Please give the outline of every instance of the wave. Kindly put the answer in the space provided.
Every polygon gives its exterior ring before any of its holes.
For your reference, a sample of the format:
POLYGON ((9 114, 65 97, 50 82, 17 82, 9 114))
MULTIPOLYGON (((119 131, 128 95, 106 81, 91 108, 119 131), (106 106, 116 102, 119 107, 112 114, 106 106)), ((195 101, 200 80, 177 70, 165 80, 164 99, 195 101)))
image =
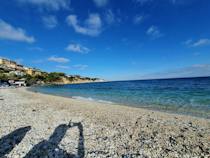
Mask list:
POLYGON ((113 104, 113 102, 105 100, 95 99, 91 97, 86 97, 78 96, 74 96, 71 98, 81 100, 86 100, 96 102, 102 103, 113 104))

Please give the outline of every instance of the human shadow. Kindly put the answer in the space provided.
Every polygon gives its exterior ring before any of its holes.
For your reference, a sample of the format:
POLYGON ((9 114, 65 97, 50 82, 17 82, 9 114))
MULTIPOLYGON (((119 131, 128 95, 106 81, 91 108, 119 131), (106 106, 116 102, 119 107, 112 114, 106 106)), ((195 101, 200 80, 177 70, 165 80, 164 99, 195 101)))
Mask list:
POLYGON ((0 158, 5 156, 5 155, 10 153, 14 147, 20 143, 25 136, 27 132, 31 129, 31 126, 27 126, 25 127, 24 127, 17 129, 9 134, 0 138, 0 158))
POLYGON ((62 124, 57 127, 56 128, 53 133, 49 138, 48 140, 44 140, 39 143, 32 148, 27 154, 24 158, 40 158, 42 157, 53 158, 57 157, 62 158, 69 158, 78 157, 83 158, 85 153, 84 146, 84 142, 83 127, 81 123, 71 123, 70 121, 69 125, 63 124, 62 124), (77 150, 78 148, 77 155, 69 153, 59 147, 59 144, 62 140, 64 136, 68 129, 72 128, 73 127, 78 127, 79 131, 79 138, 78 145, 77 150))

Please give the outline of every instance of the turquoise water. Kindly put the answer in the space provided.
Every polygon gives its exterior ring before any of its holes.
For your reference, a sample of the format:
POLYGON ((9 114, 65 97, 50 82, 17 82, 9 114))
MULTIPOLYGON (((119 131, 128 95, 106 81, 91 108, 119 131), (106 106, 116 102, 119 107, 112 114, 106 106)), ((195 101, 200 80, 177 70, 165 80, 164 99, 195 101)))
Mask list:
POLYGON ((65 85, 60 85, 46 86, 34 87, 30 89, 33 91, 37 91, 43 93, 76 98, 94 100, 101 102, 114 103, 126 105, 130 106, 141 107, 166 111, 171 112, 179 113, 188 114, 201 117, 205 117, 210 118, 210 80, 209 76, 204 78, 198 78, 176 79, 152 80, 123 81, 114 82, 94 83, 81 84, 65 85))

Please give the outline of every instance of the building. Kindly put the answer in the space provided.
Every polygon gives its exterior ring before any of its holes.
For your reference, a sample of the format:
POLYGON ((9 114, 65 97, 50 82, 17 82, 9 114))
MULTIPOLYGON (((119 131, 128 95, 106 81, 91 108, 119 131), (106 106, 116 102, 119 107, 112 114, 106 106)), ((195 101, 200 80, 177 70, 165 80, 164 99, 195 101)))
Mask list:
POLYGON ((40 70, 36 69, 35 72, 35 76, 38 75, 42 75, 44 73, 40 70))
POLYGON ((9 74, 14 74, 18 76, 24 76, 26 73, 22 71, 17 70, 15 71, 10 71, 9 74))
POLYGON ((22 79, 18 80, 10 80, 8 81, 11 86, 16 86, 21 87, 22 86, 26 86, 26 80, 25 79, 22 79))
POLYGON ((21 75, 24 73, 28 74, 29 75, 34 76, 41 75, 45 72, 42 72, 41 70, 33 68, 29 68, 25 67, 22 65, 18 64, 14 61, 13 61, 6 59, 0 58, 0 67, 7 69, 11 69, 11 70, 15 71, 20 74, 20 73, 19 72, 23 72, 23 73, 21 73, 21 75))
POLYGON ((9 60, 5 59, 0 58, 0 64, 3 65, 7 63, 8 61, 9 60))
POLYGON ((17 67, 17 63, 13 61, 6 59, 2 59, 1 57, 0 61, 0 65, 4 65, 8 67, 9 68, 11 68, 16 69, 17 67))
POLYGON ((44 73, 40 70, 31 68, 26 68, 25 72, 26 70, 26 74, 33 76, 41 75, 44 73))
POLYGON ((24 67, 22 66, 24 65, 17 64, 15 69, 19 71, 25 71, 24 67))
POLYGON ((20 86, 18 87, 25 86, 26 86, 26 81, 23 79, 16 81, 14 83, 15 86, 20 86))
POLYGON ((33 69, 29 68, 25 68, 25 70, 26 74, 31 75, 35 74, 34 73, 33 69))

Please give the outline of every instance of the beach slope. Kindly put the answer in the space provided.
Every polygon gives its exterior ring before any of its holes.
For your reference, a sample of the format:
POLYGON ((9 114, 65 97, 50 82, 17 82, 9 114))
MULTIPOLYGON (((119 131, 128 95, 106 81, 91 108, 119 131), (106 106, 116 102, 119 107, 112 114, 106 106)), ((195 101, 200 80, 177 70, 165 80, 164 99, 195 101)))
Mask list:
POLYGON ((206 157, 210 156, 210 120, 188 116, 172 114, 137 108, 80 100, 36 93, 27 91, 24 87, 19 89, 0 89, 0 157, 18 158, 19 157, 43 157, 47 156, 52 157, 142 157, 206 157))

